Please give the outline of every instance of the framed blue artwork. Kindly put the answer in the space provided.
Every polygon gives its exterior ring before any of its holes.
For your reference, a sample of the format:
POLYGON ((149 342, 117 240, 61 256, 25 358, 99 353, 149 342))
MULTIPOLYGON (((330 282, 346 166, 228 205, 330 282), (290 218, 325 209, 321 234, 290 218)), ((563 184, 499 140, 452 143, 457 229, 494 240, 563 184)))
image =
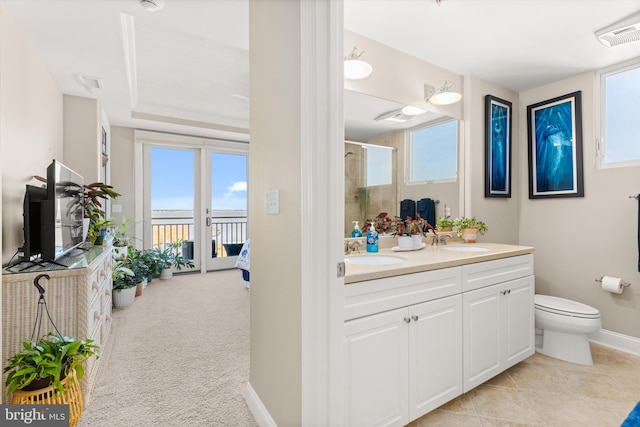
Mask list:
POLYGON ((487 94, 485 97, 485 197, 511 197, 511 137, 512 103, 487 94))
POLYGON ((531 105, 527 107, 528 143, 529 177, 529 199, 553 197, 584 197, 583 179, 582 131, 581 112, 581 92, 579 91, 531 105))

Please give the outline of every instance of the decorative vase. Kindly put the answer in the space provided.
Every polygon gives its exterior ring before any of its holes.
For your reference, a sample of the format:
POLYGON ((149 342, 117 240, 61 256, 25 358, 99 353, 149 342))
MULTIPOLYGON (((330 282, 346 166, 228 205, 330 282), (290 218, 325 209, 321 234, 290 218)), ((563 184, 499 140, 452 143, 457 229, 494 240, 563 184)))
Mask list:
POLYGON ((474 228, 475 229, 462 229, 462 240, 466 243, 476 243, 477 240, 478 230, 474 228))
POLYGON ((411 236, 407 235, 401 235, 399 236, 398 237, 398 247, 401 249, 412 249, 414 246, 413 240, 411 236))
POLYGON ((114 289, 112 294, 113 300, 113 304, 114 308, 125 308, 133 304, 135 300, 136 286, 132 286, 132 287, 124 289, 114 289))
POLYGON ((420 248, 422 243, 422 235, 420 234, 415 234, 417 235, 412 235, 412 242, 413 248, 420 248))

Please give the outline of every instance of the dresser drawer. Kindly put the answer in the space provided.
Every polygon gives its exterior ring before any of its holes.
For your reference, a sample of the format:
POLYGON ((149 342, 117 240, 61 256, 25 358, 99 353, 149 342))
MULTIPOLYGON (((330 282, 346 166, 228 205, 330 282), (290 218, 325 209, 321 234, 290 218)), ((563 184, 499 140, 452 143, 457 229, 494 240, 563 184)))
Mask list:
POLYGON ((524 277, 533 275, 534 271, 533 258, 532 254, 518 256, 472 264, 462 266, 462 291, 465 292, 508 281, 524 277))

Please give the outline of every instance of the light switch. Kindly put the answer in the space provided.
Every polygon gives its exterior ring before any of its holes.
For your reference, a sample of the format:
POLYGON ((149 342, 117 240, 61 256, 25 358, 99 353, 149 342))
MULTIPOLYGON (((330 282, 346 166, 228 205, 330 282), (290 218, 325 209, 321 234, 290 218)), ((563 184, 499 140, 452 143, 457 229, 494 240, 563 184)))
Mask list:
POLYGON ((279 214, 279 190, 274 190, 266 192, 266 213, 268 214, 275 215, 279 214))

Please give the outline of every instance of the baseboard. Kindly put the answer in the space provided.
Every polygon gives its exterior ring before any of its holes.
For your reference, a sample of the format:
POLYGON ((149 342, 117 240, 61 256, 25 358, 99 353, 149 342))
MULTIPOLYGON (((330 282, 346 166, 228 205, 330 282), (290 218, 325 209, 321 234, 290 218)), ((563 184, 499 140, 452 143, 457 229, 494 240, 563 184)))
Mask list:
POLYGON ((631 354, 640 356, 640 339, 633 337, 602 329, 590 336, 590 341, 598 344, 631 354))
POLYGON ((266 407, 264 406, 259 397, 249 382, 248 382, 245 390, 244 397, 247 404, 255 420, 260 427, 277 427, 277 425, 269 413, 266 407))

